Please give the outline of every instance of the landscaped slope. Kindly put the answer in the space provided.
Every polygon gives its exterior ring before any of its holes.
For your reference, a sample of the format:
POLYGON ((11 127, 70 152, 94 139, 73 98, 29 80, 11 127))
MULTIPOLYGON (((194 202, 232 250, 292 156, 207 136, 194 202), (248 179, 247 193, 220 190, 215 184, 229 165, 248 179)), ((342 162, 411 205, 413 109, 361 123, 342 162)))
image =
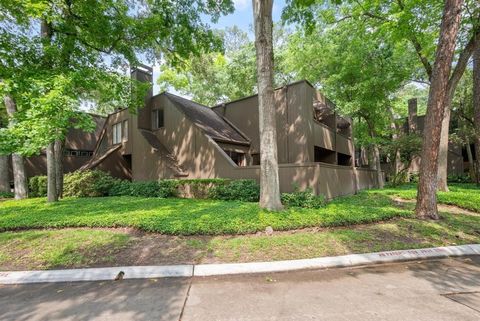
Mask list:
POLYGON ((66 199, 54 205, 47 205, 44 199, 0 202, 0 230, 28 229, 21 231, 0 232, 0 270, 67 268, 95 266, 158 265, 166 264, 263 261, 307 258, 355 253, 475 243, 480 243, 480 213, 478 206, 479 190, 472 185, 451 185, 451 193, 440 196, 442 202, 470 208, 472 212, 464 211, 451 207, 440 207, 441 219, 437 221, 418 220, 413 217, 415 186, 365 191, 358 195, 335 199, 322 209, 293 209, 279 213, 262 212, 255 203, 175 199, 142 198, 128 197, 66 199), (392 202, 389 197, 412 199, 412 202, 392 202), (266 226, 273 226, 273 236, 263 232, 266 226), (262 232, 246 235, 219 235, 251 232, 262 232), (168 234, 197 234, 188 236, 173 236, 168 234), (302 230, 282 231, 303 227, 310 227, 302 230), (143 232, 139 230, 160 232, 165 234, 143 232), (106 228, 121 226, 134 228, 106 228), (209 236, 200 234, 218 234, 209 236))
POLYGON ((260 210, 256 203, 205 200, 120 197, 64 199, 55 204, 47 204, 43 198, 18 201, 13 200, 0 203, 0 231, 37 228, 88 227, 131 227, 146 231, 158 232, 165 234, 188 235, 200 234, 209 235, 254 233, 263 230, 270 225, 274 230, 287 230, 317 226, 341 226, 380 221, 398 217, 409 217, 412 211, 396 207, 388 196, 363 192, 357 195, 339 198, 334 200, 321 209, 291 209, 277 213, 260 210))
MULTIPOLYGON (((437 192, 437 198, 439 203, 442 204, 454 205, 462 208, 476 212, 480 212, 480 187, 473 184, 450 184, 449 186, 450 192, 437 192)), ((383 190, 372 190, 370 193, 386 195, 399 197, 405 199, 415 199, 417 192, 416 185, 413 184, 409 184, 394 188, 387 188, 383 190)))

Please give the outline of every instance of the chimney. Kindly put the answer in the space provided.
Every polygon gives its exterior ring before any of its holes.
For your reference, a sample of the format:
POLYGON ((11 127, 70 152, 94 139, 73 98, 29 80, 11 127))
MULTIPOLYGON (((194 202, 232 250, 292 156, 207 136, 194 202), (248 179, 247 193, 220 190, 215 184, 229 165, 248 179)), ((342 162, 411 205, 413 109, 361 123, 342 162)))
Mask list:
MULTIPOLYGON (((153 95, 153 69, 150 67, 141 64, 131 68, 131 78, 140 82, 150 84, 149 89, 146 93, 144 98, 144 102, 143 106, 139 106, 138 112, 136 116, 137 120, 137 124, 132 126, 136 126, 143 129, 151 129, 151 98, 153 95)), ((132 92, 132 95, 135 95, 135 92, 132 92)))
POLYGON ((410 134, 418 132, 417 131, 417 98, 413 98, 408 100, 408 130, 410 134))
POLYGON ((131 78, 140 82, 145 83, 149 83, 150 85, 149 89, 146 94, 145 99, 146 104, 147 102, 153 95, 153 68, 142 64, 140 64, 136 66, 131 68, 131 78))

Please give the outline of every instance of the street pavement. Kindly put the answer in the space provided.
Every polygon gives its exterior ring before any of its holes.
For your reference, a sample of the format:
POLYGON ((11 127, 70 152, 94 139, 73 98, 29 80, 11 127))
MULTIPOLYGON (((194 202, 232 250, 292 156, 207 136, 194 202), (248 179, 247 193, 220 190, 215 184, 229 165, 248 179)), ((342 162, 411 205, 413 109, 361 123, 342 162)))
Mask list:
POLYGON ((364 267, 237 276, 155 279, 94 282, 38 284, 7 286, 0 285, 0 320, 169 320, 196 321, 317 320, 461 320, 480 320, 480 256, 404 263, 364 267))

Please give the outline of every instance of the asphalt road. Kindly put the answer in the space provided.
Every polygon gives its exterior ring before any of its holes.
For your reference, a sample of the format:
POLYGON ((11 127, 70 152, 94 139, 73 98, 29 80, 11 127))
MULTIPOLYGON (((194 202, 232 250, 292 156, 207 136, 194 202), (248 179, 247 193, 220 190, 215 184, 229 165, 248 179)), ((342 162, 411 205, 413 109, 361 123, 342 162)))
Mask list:
POLYGON ((233 321, 250 320, 410 320, 480 320, 480 257, 471 257, 386 265, 362 268, 352 268, 243 276, 182 279, 125 280, 121 281, 0 286, 0 320, 161 320, 204 321, 226 320, 233 321))

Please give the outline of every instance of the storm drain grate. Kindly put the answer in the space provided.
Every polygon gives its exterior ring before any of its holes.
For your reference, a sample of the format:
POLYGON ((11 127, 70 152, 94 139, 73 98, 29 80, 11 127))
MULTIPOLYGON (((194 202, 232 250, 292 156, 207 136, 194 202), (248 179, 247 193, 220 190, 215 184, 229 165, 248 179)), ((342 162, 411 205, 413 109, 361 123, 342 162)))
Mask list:
POLYGON ((480 291, 474 291, 470 292, 455 292, 443 294, 441 295, 453 301, 463 305, 479 313, 480 313, 480 291))

